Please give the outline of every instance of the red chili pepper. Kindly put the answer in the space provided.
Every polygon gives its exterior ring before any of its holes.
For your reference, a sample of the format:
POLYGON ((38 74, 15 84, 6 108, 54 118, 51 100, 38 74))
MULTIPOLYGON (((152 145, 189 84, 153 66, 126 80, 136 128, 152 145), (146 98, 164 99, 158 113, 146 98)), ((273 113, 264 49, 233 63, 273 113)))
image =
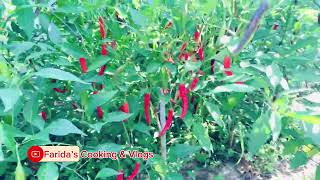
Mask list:
POLYGON ((183 55, 185 56, 184 57, 186 61, 189 60, 189 54, 187 53, 183 55))
POLYGON ((103 19, 100 15, 99 19, 100 33, 102 38, 105 39, 105 32, 103 19))
POLYGON ((195 88, 198 83, 199 79, 198 77, 194 77, 188 91, 190 92, 195 88))
POLYGON ((47 116, 45 111, 42 111, 41 114, 42 119, 45 121, 47 120, 47 116))
POLYGON ((101 65, 99 72, 99 76, 102 76, 104 73, 106 66, 107 65, 103 65, 102 67, 101 65))
POLYGON ((224 59, 224 68, 227 69, 231 67, 231 60, 230 56, 225 56, 224 59))
POLYGON ((232 76, 233 75, 232 71, 228 70, 226 70, 225 73, 227 76, 232 76))
POLYGON ((102 119, 103 117, 103 112, 101 106, 98 106, 97 109, 97 114, 99 119, 102 119))
POLYGON ((180 52, 184 52, 185 48, 186 48, 187 44, 185 41, 181 48, 180 52))
POLYGON ((148 125, 150 125, 150 120, 149 107, 149 103, 151 98, 151 94, 150 93, 146 93, 144 97, 144 108, 146 119, 148 125))
POLYGON ((211 70, 212 74, 214 74, 215 64, 215 60, 213 58, 211 61, 211 70))
POLYGON ((53 88, 54 91, 60 93, 65 93, 66 92, 66 88, 62 89, 58 88, 53 88))
POLYGON ((92 93, 93 94, 97 94, 99 92, 97 90, 92 93))
POLYGON ((246 84, 244 82, 238 81, 239 82, 235 82, 235 84, 246 84))
POLYGON ((277 30, 279 26, 280 25, 276 23, 274 24, 273 24, 272 28, 273 30, 277 30))
POLYGON ((172 25, 172 21, 169 21, 167 25, 166 24, 165 29, 167 29, 171 27, 172 25))
POLYGON ((133 180, 136 175, 137 177, 137 175, 139 171, 140 165, 137 161, 136 164, 136 165, 134 170, 130 176, 125 179, 128 180, 133 180))
POLYGON ((170 127, 172 122, 173 116, 173 111, 174 110, 170 109, 168 111, 168 116, 164 127, 159 134, 159 137, 163 136, 167 131, 170 127))
MULTIPOLYGON (((129 113, 129 105, 127 102, 123 104, 119 109, 121 111, 127 114, 129 113)), ((127 120, 128 119, 124 119, 123 122, 126 122, 127 120)))
POLYGON ((80 58, 80 63, 82 71, 82 73, 86 73, 87 72, 86 59, 84 58, 80 58))
POLYGON ((198 41, 200 33, 197 31, 194 33, 194 41, 198 41))
POLYGON ((202 62, 204 58, 203 49, 204 48, 200 47, 198 53, 200 59, 202 62))
POLYGON ((119 171, 117 178, 117 180, 123 180, 123 176, 124 176, 123 170, 119 171))
POLYGON ((184 51, 186 48, 187 44, 185 41, 184 44, 182 46, 180 51, 179 60, 181 60, 184 55, 184 51))
POLYGON ((104 57, 105 56, 108 54, 107 48, 107 45, 106 44, 102 44, 102 49, 101 53, 104 57))
POLYGON ((102 85, 104 84, 100 84, 99 86, 100 90, 102 90, 104 86, 102 85))
POLYGON ((181 120, 182 119, 186 116, 188 108, 188 101, 187 92, 186 88, 184 84, 179 84, 180 98, 181 96, 182 102, 182 112, 180 116, 181 120))

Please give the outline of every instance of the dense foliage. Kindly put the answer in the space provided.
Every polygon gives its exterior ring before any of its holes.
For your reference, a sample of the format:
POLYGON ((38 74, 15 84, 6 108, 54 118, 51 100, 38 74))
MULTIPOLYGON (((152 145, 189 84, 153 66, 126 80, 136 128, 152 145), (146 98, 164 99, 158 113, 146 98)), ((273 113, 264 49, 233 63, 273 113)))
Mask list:
POLYGON ((0 4, 1 21, 0 48, 0 154, 0 178, 55 179, 59 178, 82 179, 107 178, 115 179, 122 170, 125 178, 136 172, 141 179, 149 178, 184 179, 179 169, 196 160, 198 167, 213 166, 226 161, 237 163, 242 159, 253 162, 263 171, 272 171, 272 162, 276 161, 279 155, 290 159, 291 167, 296 168, 306 163, 308 159, 319 152, 320 138, 320 62, 319 38, 320 34, 320 2, 293 0, 270 1, 268 8, 249 35, 245 33, 252 18, 259 6, 260 1, 242 0, 173 0, 92 0, 88 1, 58 0, 49 1, 3 0, 0 4), (154 157, 146 160, 142 158, 113 160, 109 159, 83 159, 74 163, 32 163, 27 157, 28 148, 35 145, 77 145, 82 149, 94 151, 105 150, 118 152, 122 150, 135 150, 154 153, 154 157), (244 36, 247 41, 239 53, 231 53, 244 36), (165 125, 168 112, 174 116, 165 125), (158 138, 161 127, 165 129, 158 138), (149 112, 150 126, 146 116, 149 112))

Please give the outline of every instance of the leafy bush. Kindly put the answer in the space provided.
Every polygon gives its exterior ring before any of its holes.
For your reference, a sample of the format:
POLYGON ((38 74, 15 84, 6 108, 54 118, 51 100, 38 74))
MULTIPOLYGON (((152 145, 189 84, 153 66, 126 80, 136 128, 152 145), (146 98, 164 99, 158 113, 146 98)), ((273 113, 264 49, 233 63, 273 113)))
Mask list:
MULTIPOLYGON (((172 178, 184 179, 178 171, 190 161, 198 161, 200 167, 227 160, 236 163, 245 155, 253 158, 264 144, 274 143, 284 146, 284 155, 289 155, 292 168, 296 168, 306 163, 308 159, 319 152, 320 138, 319 46, 319 8, 316 1, 262 1, 269 4, 260 21, 259 13, 263 13, 262 4, 248 0, 236 1, 187 1, 183 0, 173 1, 164 0, 142 1, 106 1, 99 0, 78 2, 69 0, 41 1, 3 0, 0 4, 1 19, 0 92, 1 103, 0 110, 0 157, 1 161, 0 174, 2 178, 19 178, 68 178, 72 179, 115 178, 122 169, 126 178, 134 171, 137 161, 140 165, 138 177, 143 179, 172 178), (75 163, 33 163, 27 159, 27 151, 33 145, 76 145, 85 150, 105 150, 118 152, 122 150, 135 150, 154 153, 154 157, 147 160, 126 158, 115 161, 108 159, 82 159, 75 163), (174 111, 172 125, 163 137, 157 137, 166 121, 165 116, 170 108, 174 111), (145 96, 148 92, 152 96, 149 105, 145 108, 145 96), (238 54, 233 48, 241 43, 245 46, 238 54), (145 116, 146 109, 150 113, 151 125, 147 123, 145 116), (185 85, 187 98, 181 93, 185 85), (251 25, 254 31, 248 32, 251 25)), ((263 158, 268 153, 258 153, 263 158)))

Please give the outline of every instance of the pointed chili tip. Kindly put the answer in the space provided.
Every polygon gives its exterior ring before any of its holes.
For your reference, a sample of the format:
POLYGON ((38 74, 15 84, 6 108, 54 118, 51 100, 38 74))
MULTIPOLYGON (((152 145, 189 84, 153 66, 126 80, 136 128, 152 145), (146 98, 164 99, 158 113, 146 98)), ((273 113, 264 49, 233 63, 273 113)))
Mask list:
POLYGON ((99 119, 102 119, 103 117, 103 112, 101 106, 98 106, 97 109, 97 114, 99 119))
POLYGON ((163 136, 166 132, 167 132, 171 125, 173 117, 173 113, 174 113, 173 109, 169 109, 168 111, 168 115, 165 125, 159 134, 158 138, 159 137, 163 136))
POLYGON ((171 27, 172 25, 172 21, 169 21, 165 27, 165 29, 167 29, 171 27))
POLYGON ((117 180, 123 180, 124 174, 123 170, 120 170, 117 177, 117 180))
POLYGON ((200 33, 197 31, 194 33, 194 41, 198 41, 200 33))
POLYGON ((233 72, 229 70, 226 70, 225 73, 227 76, 232 76, 233 74, 233 72))
POLYGON ((105 71, 106 65, 102 65, 104 66, 101 66, 99 72, 99 76, 103 76, 105 71))
POLYGON ((82 73, 86 73, 87 71, 86 59, 82 57, 78 60, 80 61, 80 65, 82 70, 82 73))
POLYGON ((42 111, 41 114, 42 119, 45 121, 47 120, 47 116, 45 111, 42 111))
POLYGON ((135 177, 136 177, 139 171, 140 165, 137 161, 135 167, 135 168, 130 176, 125 179, 128 180, 133 180, 134 178, 135 177))
POLYGON ((203 61, 204 57, 203 49, 204 48, 200 47, 198 53, 200 60, 203 61))
POLYGON ((224 67, 225 69, 229 69, 231 66, 231 57, 229 56, 225 56, 224 59, 224 67))
POLYGON ((146 93, 144 96, 144 108, 146 119, 148 125, 150 125, 150 118, 149 109, 149 105, 151 97, 151 94, 150 93, 146 93))
POLYGON ((186 116, 188 109, 188 101, 187 92, 186 88, 184 84, 179 84, 180 98, 181 96, 182 102, 182 112, 180 116, 180 119, 182 119, 186 116))

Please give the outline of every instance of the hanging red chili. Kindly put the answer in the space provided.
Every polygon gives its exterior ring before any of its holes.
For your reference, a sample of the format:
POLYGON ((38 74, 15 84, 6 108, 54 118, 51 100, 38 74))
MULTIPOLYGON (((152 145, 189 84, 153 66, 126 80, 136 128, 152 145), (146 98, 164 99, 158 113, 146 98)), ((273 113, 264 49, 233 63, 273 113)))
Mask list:
POLYGON ((79 59, 82 71, 82 73, 86 73, 87 71, 86 59, 85 58, 81 58, 79 59))
POLYGON ((99 119, 102 119, 103 117, 103 112, 101 106, 98 106, 97 109, 97 114, 99 119))
POLYGON ((105 32, 103 19, 100 15, 99 19, 100 33, 102 38, 105 39, 105 32))
POLYGON ((190 57, 188 53, 184 54, 184 57, 186 61, 189 60, 189 56, 190 57))
POLYGON ((277 30, 279 26, 280 25, 276 23, 274 24, 273 24, 272 28, 273 30, 277 30))
POLYGON ((200 59, 202 62, 204 58, 203 49, 204 48, 200 47, 198 53, 200 59))
POLYGON ((227 69, 231 67, 231 60, 230 56, 225 56, 224 59, 224 68, 227 69))
POLYGON ((102 76, 104 73, 106 66, 107 65, 103 65, 102 67, 101 65, 99 72, 99 76, 102 76))
POLYGON ((173 111, 174 110, 170 109, 168 111, 168 116, 164 127, 159 134, 159 137, 163 136, 167 131, 170 127, 172 122, 173 116, 173 111))
POLYGON ((65 93, 66 92, 66 88, 62 89, 58 88, 53 88, 54 91, 60 93, 65 93))
POLYGON ((227 76, 232 76, 233 74, 233 72, 229 70, 226 70, 225 73, 227 76))
POLYGON ((199 79, 197 76, 195 77, 194 77, 190 86, 188 90, 190 92, 195 88, 198 83, 199 79))
POLYGON ((214 74, 215 64, 215 59, 212 59, 211 62, 211 70, 212 74, 214 74))
POLYGON ((124 176, 123 170, 119 171, 117 178, 117 180, 123 180, 123 176, 124 176))
POLYGON ((104 57, 105 56, 108 54, 107 48, 107 45, 106 44, 102 44, 102 49, 101 53, 104 57))
POLYGON ((180 116, 181 120, 182 119, 186 116, 188 108, 188 101, 187 92, 186 88, 184 84, 179 84, 179 88, 180 96, 182 100, 182 112, 180 116))
POLYGON ((184 51, 186 48, 187 44, 185 41, 180 50, 179 60, 181 60, 184 55, 184 51))
POLYGON ((42 119, 45 121, 47 120, 47 116, 45 111, 42 111, 41 114, 42 119))
POLYGON ((194 41, 198 41, 200 33, 197 31, 194 33, 194 41))
POLYGON ((104 86, 102 85, 104 84, 100 84, 99 87, 100 90, 102 90, 104 86))
POLYGON ((151 98, 151 94, 150 93, 146 93, 144 96, 144 108, 146 119, 148 125, 150 125, 150 120, 149 107, 149 103, 151 98))
POLYGON ((244 82, 240 81, 236 82, 234 83, 236 84, 246 84, 244 82))
MULTIPOLYGON (((121 111, 127 114, 129 113, 129 105, 127 102, 123 104, 119 109, 121 111)), ((126 122, 127 120, 128 119, 124 119, 123 122, 126 122)))
POLYGON ((133 180, 134 178, 135 177, 136 177, 139 171, 140 165, 137 161, 135 167, 135 168, 130 176, 125 179, 128 180, 133 180))
POLYGON ((167 25, 166 24, 165 29, 167 29, 171 27, 172 25, 172 21, 169 21, 167 25))

